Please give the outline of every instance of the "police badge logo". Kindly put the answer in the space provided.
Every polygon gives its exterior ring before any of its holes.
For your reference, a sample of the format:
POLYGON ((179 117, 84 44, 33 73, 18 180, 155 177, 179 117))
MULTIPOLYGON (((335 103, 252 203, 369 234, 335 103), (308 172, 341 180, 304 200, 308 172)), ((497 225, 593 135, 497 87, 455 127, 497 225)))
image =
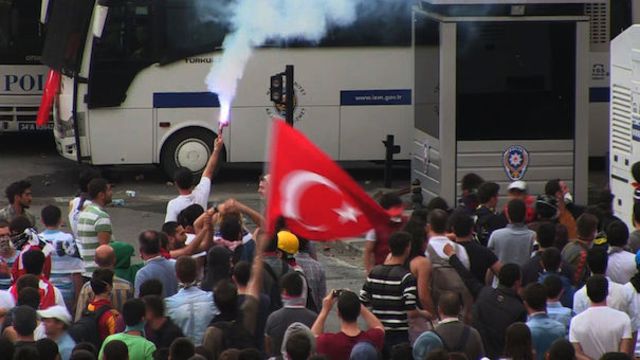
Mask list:
POLYGON ((528 167, 529 157, 528 151, 523 147, 519 145, 514 145, 507 148, 503 154, 503 166, 507 175, 511 181, 521 180, 524 176, 528 167))

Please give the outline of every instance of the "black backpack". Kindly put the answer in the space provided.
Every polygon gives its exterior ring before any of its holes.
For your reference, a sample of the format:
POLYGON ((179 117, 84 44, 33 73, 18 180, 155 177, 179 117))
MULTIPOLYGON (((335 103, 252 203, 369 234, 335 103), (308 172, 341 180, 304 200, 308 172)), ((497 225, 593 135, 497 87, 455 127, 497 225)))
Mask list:
POLYGON ((463 329, 457 343, 453 347, 445 341, 445 339, 435 330, 435 334, 439 337, 442 343, 445 350, 449 352, 463 352, 464 354, 465 347, 469 339, 471 332, 470 326, 464 325, 463 329))
MULTIPOLYGON (((265 293, 270 297, 270 305, 269 314, 283 307, 281 296, 280 278, 276 276, 275 272, 270 265, 265 262, 263 265, 264 269, 267 273, 272 279, 272 284, 270 289, 264 289, 265 293)), ((281 261, 282 265, 281 274, 281 277, 289 271, 288 266, 284 261, 281 261)))
POLYGON ((257 348, 256 338, 239 322, 234 320, 232 321, 221 321, 213 323, 211 326, 218 328, 222 331, 222 351, 229 349, 240 349, 257 348))
POLYGON ((81 318, 71 326, 68 330, 69 335, 78 343, 83 342, 90 342, 98 349, 100 349, 103 341, 100 339, 98 322, 103 314, 112 309, 111 306, 106 305, 99 308, 95 311, 91 311, 87 310, 83 311, 81 318))

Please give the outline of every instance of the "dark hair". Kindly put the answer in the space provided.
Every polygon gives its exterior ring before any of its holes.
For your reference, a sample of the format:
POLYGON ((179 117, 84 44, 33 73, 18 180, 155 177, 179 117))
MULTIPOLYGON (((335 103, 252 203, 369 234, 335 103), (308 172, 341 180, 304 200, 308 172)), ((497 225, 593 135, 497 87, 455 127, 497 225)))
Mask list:
POLYGON ((22 347, 17 349, 14 354, 13 360, 40 360, 45 358, 41 358, 38 350, 37 347, 33 348, 35 347, 25 346, 27 347, 22 347))
POLYGON ((552 247, 555 241, 556 231, 556 225, 552 223, 541 223, 538 227, 537 232, 536 230, 537 239, 539 246, 544 249, 552 247))
POLYGON ((26 180, 21 180, 12 183, 5 189, 5 194, 10 204, 13 204, 15 196, 21 196, 24 192, 32 187, 31 183, 26 180))
POLYGON ((627 353, 621 352, 607 352, 601 356, 599 360, 632 360, 632 359, 627 353))
POLYGON ((76 348, 78 348, 77 344, 76 346, 72 352, 70 359, 71 360, 95 360, 97 359, 97 355, 96 355, 92 352, 88 350, 80 349, 76 350, 76 348))
POLYGON ((403 231, 409 233, 412 239, 411 242, 411 246, 410 257, 411 259, 417 256, 424 254, 424 246, 426 242, 427 235, 425 227, 426 224, 420 220, 416 220, 411 218, 404 227, 403 231))
POLYGON ((15 347, 14 343, 7 338, 3 336, 0 336, 0 353, 5 355, 6 359, 13 359, 13 356, 15 351, 15 347))
POLYGON ((400 197, 399 196, 392 193, 383 194, 379 201, 380 206, 384 209, 388 210, 394 207, 402 206, 402 201, 400 197))
POLYGON ((303 333, 297 332, 290 336, 287 340, 285 346, 287 354, 289 359, 294 360, 307 360, 310 354, 312 349, 311 342, 308 336, 303 333))
POLYGON ((600 274, 596 274, 588 278, 586 284, 587 291, 587 295, 592 303, 599 303, 605 301, 608 294, 608 281, 605 276, 600 274))
POLYGON ((241 234, 242 232, 242 228, 239 216, 235 216, 231 214, 225 215, 221 223, 219 228, 221 235, 223 239, 231 241, 235 241, 240 240, 241 234))
POLYGON ((119 340, 112 340, 104 345, 103 354, 103 360, 119 360, 128 359, 129 354, 127 345, 123 342, 119 340))
POLYGON ((517 199, 513 199, 508 202, 507 207, 507 211, 509 218, 512 223, 524 223, 526 214, 526 205, 523 200, 517 199))
MULTIPOLYGON (((427 223, 427 219, 429 211, 428 210, 423 208, 424 209, 417 209, 413 211, 410 217, 410 220, 421 222, 424 225, 428 224, 427 223)), ((445 211, 449 207, 445 207, 445 211)))
POLYGON ((528 285, 524 290, 523 299, 527 304, 530 307, 534 310, 539 311, 544 311, 546 308, 547 294, 547 290, 544 285, 534 282, 528 285))
POLYGON ((563 338, 560 338, 553 342, 548 351, 548 360, 575 360, 575 349, 571 343, 567 340, 563 338))
POLYGON ((98 268, 93 271, 91 280, 90 281, 90 285, 92 290, 96 295, 101 294, 107 291, 107 287, 113 285, 113 281, 114 273, 111 269, 103 268, 98 268))
POLYGON ((401 231, 392 234, 389 238, 388 243, 392 256, 402 256, 407 248, 411 244, 412 236, 408 233, 401 231))
MULTIPOLYGON (((636 224, 640 225, 640 203, 636 202, 635 202, 633 206, 633 220, 636 224)), ((0 228, 5 227, 0 224, 0 228)), ((637 163, 640 164, 640 162, 637 163)))
POLYGON ((337 300, 337 305, 338 311, 342 320, 348 323, 352 323, 356 322, 360 314, 361 304, 358 297, 354 292, 346 290, 342 290, 337 300))
POLYGON ((195 259, 189 256, 183 256, 178 258, 175 264, 175 269, 178 280, 184 284, 192 284, 196 280, 197 274, 197 264, 195 259))
POLYGON ((250 280, 251 272, 251 264, 246 261, 240 261, 234 266, 233 271, 233 276, 238 284, 242 286, 246 286, 250 280))
POLYGON ((163 232, 158 232, 158 238, 160 246, 161 249, 165 249, 165 251, 168 247, 168 239, 169 241, 167 234, 166 234, 163 232))
POLYGON ((291 271, 286 274, 282 277, 281 284, 282 290, 286 291, 287 295, 294 297, 298 297, 302 295, 304 284, 302 277, 297 271, 291 271))
POLYGON ((557 248, 553 247, 549 247, 542 252, 541 256, 541 260, 545 270, 551 272, 557 271, 560 267, 562 261, 562 257, 560 252, 557 248))
POLYGON ((44 254, 41 250, 37 249, 32 249, 22 254, 22 260, 25 272, 29 274, 38 275, 42 274, 43 266, 44 266, 45 258, 44 254))
POLYGON ((484 179, 478 175, 474 173, 467 173, 462 177, 461 182, 461 188, 463 191, 466 190, 473 190, 478 189, 481 184, 484 183, 484 179))
POLYGON ((26 288, 32 288, 38 290, 39 288, 39 280, 38 276, 31 274, 25 274, 19 277, 16 283, 16 287, 18 292, 26 288))
POLYGON ((503 265, 500 270, 498 276, 499 284, 509 288, 513 287, 517 281, 521 280, 521 272, 520 267, 516 264, 512 263, 508 263, 503 265))
POLYGON ((221 313, 227 313, 231 314, 236 313, 238 309, 237 302, 238 295, 237 288, 233 282, 227 279, 221 279, 216 285, 214 289, 214 300, 217 307, 221 313))
POLYGON ((599 247, 595 247, 588 250, 587 257, 587 261, 589 268, 593 274, 605 274, 607 269, 608 261, 608 257, 606 249, 599 247))
POLYGON ((544 195, 542 195, 537 198, 535 205, 535 209, 537 217, 541 219, 554 219, 558 214, 558 209, 557 200, 555 197, 544 195))
POLYGON ((613 221, 607 226, 606 231, 607 241, 610 246, 622 247, 626 246, 628 241, 629 235, 629 231, 627 225, 620 220, 613 221))
POLYGON ((510 325, 507 329, 506 334, 504 355, 508 358, 522 360, 533 360, 533 354, 532 339, 530 330, 526 324, 519 322, 510 325))
POLYGON ((563 191, 562 190, 560 184, 560 179, 555 179, 548 181, 545 185, 545 195, 550 196, 555 196, 557 192, 563 191))
POLYGON ((391 360, 402 360, 413 359, 412 352, 412 348, 410 343, 406 342, 398 344, 397 344, 392 347, 390 352, 390 356, 391 360))
POLYGON ((577 234, 579 238, 584 239, 592 239, 594 236, 598 228, 598 219, 594 214, 584 213, 577 218, 576 223, 577 234))
POLYGON ((88 184, 88 193, 89 199, 93 200, 97 198, 100 193, 106 193, 109 184, 108 181, 102 178, 93 178, 88 184))
POLYGON ((437 305, 439 310, 446 316, 450 316, 457 317, 460 313, 462 307, 462 303, 461 298, 459 294, 451 291, 445 291, 439 296, 437 305))
POLYGON ((241 350, 238 356, 238 360, 261 360, 263 359, 263 355, 257 349, 253 348, 246 348, 241 350))
POLYGON ((428 216, 428 223, 432 231, 436 233, 443 233, 446 231, 448 216, 447 212, 439 209, 435 209, 430 212, 428 216))
POLYGON ((54 360, 58 357, 59 351, 58 346, 56 342, 48 338, 43 338, 36 341, 36 347, 38 351, 40 360, 54 360))
POLYGON ((100 172, 99 171, 92 168, 88 168, 84 170, 79 174, 79 176, 78 183, 80 191, 84 193, 88 193, 88 185, 90 181, 96 178, 100 178, 101 176, 100 172))
POLYGON ((484 182, 479 186, 478 191, 478 198, 479 202, 483 204, 489 202, 493 198, 498 196, 500 187, 497 183, 493 182, 484 182))
POLYGON ((213 355, 210 350, 202 345, 200 345, 195 347, 195 351, 196 355, 200 355, 200 356, 204 357, 205 360, 208 360, 213 359, 213 355))
POLYGON ((45 226, 52 227, 57 226, 61 218, 61 210, 57 206, 51 205, 47 205, 42 209, 41 213, 41 217, 43 222, 45 226))
POLYGON ((547 297, 550 299, 557 298, 561 293, 564 288, 562 282, 561 278, 557 275, 553 274, 549 274, 544 278, 543 283, 546 289, 547 293, 547 297))
POLYGON ((18 294, 17 305, 20 306, 22 305, 31 307, 35 310, 38 310, 40 303, 40 294, 38 288, 31 287, 27 287, 19 291, 18 294))
POLYGON ((22 215, 16 217, 12 220, 11 221, 9 225, 10 231, 13 234, 21 234, 28 228, 30 228, 36 224, 32 224, 30 220, 29 220, 26 216, 22 215))
POLYGON ((163 284, 159 279, 155 278, 151 278, 143 282, 140 287, 139 292, 139 297, 143 297, 147 295, 154 295, 163 296, 163 284))
POLYGON ((161 231, 169 236, 174 236, 176 233, 176 228, 181 225, 174 221, 170 221, 165 223, 164 223, 161 230, 163 230, 161 231))
POLYGON ((190 190, 194 183, 194 176, 191 170, 185 167, 180 167, 175 171, 174 176, 174 181, 176 185, 179 189, 186 190, 190 190))
POLYGON ((139 236, 139 241, 140 251, 147 255, 152 255, 160 253, 160 248, 159 233, 154 230, 149 230, 142 232, 139 236))
POLYGON ((186 228, 188 226, 193 226, 195 221, 204 213, 203 207, 197 204, 192 204, 181 211, 178 215, 177 220, 178 224, 179 224, 186 228))
POLYGON ((468 236, 472 234, 474 225, 474 221, 472 217, 468 215, 465 211, 455 211, 450 218, 449 222, 454 233, 458 237, 464 237, 468 236))
POLYGON ((123 306, 122 312, 126 326, 134 326, 140 323, 144 319, 145 315, 145 304, 142 299, 137 298, 133 298, 126 301, 123 306))
POLYGON ((87 351, 92 354, 93 354, 94 358, 98 356, 98 350, 94 344, 93 344, 89 342, 85 341, 83 342, 77 343, 75 347, 73 348, 72 353, 74 353, 79 350, 83 351, 87 351))
POLYGON ((152 313, 156 317, 163 317, 165 314, 165 305, 164 301, 162 297, 157 295, 147 295, 142 298, 146 307, 146 310, 152 313))
MULTIPOLYGON (((437 209, 445 211, 445 212, 449 210, 449 206, 445 199, 441 197, 434 197, 427 203, 426 208, 427 211, 430 212, 437 209)), ((428 218, 428 213, 427 216, 428 218)))
POLYGON ((13 323, 14 329, 19 335, 23 336, 27 336, 32 335, 37 326, 37 315, 36 310, 29 306, 22 305, 16 306, 13 310, 13 323))
POLYGON ((446 350, 442 349, 437 349, 439 350, 432 351, 428 353, 424 359, 425 360, 450 360, 450 358, 449 354, 446 350))
POLYGON ((170 358, 173 360, 187 360, 195 354, 195 347, 189 338, 184 337, 180 337, 175 339, 170 346, 170 358))

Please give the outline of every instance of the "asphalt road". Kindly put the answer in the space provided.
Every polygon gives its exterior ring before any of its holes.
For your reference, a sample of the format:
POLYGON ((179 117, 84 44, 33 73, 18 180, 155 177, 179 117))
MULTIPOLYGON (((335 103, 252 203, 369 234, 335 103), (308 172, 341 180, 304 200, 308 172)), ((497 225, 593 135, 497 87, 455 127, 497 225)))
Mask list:
MULTIPOLYGON (((36 216, 45 205, 54 204, 66 210, 68 202, 77 192, 77 177, 84 166, 61 157, 57 154, 51 133, 34 133, 30 134, 0 134, 0 190, 4 191, 7 185, 14 181, 27 178, 32 182, 34 200, 31 209, 36 216)), ((101 168, 115 182, 113 199, 124 199, 125 205, 121 207, 108 207, 114 228, 114 234, 117 239, 136 245, 136 240, 140 232, 147 229, 159 229, 163 223, 167 201, 176 196, 176 191, 165 175, 153 165, 101 168), (127 197, 126 190, 136 191, 136 198, 127 197)), ((337 243, 317 243, 319 258, 326 268, 328 289, 348 288, 356 291, 361 288, 364 277, 361 255, 352 247, 338 241, 337 243)), ((262 164, 225 164, 213 182, 210 202, 218 202, 233 197, 255 208, 260 208, 260 199, 256 191, 259 176, 263 171, 262 164)), ((380 164, 360 163, 349 165, 347 171, 368 191, 374 191, 382 186, 383 168, 380 164)), ((409 173, 407 165, 401 165, 395 175, 394 186, 401 187, 408 185, 409 173)), ((336 317, 332 315, 327 324, 328 330, 337 329, 336 317)), ((2 193, 0 206, 5 206, 7 202, 2 193)))

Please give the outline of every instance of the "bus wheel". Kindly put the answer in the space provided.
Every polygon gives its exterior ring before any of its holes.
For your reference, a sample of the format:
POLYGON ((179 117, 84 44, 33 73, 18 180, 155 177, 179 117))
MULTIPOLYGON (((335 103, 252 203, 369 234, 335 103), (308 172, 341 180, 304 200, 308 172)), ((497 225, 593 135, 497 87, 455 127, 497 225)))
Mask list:
MULTIPOLYGON (((171 136, 163 146, 160 159, 160 165, 168 177, 173 178, 175 171, 181 167, 185 167, 191 170, 195 174, 199 176, 202 172, 208 161, 217 135, 207 129, 199 128, 187 128, 171 136)), ((226 155, 223 148, 220 161, 224 161, 226 155)))

